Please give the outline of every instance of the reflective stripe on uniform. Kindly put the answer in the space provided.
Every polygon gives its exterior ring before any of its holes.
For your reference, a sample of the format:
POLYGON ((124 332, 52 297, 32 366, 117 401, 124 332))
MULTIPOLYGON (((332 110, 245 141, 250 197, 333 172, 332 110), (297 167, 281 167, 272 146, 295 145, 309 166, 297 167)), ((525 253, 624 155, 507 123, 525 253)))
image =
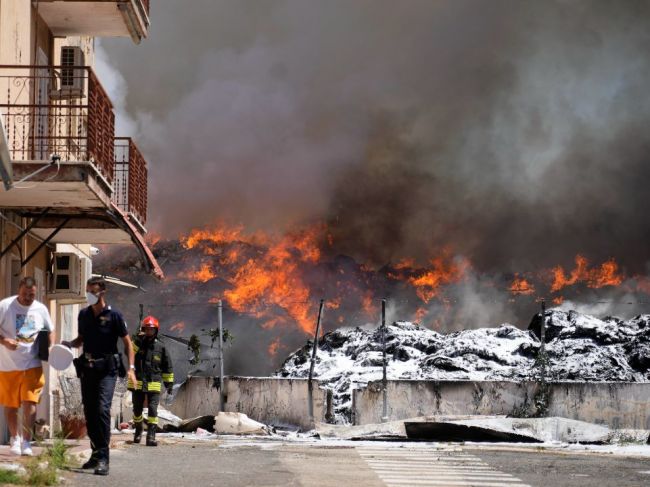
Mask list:
POLYGON ((127 384, 127 388, 130 390, 142 390, 142 385, 143 385, 142 381, 139 381, 139 379, 136 383, 136 387, 133 386, 133 383, 131 379, 128 379, 127 384))
POLYGON ((149 416, 147 419, 148 424, 158 424, 158 419, 157 417, 153 417, 149 416))
POLYGON ((161 383, 159 382, 154 382, 156 381, 152 382, 148 382, 147 385, 147 392, 160 392, 161 390, 161 383))
POLYGON ((143 420, 143 415, 139 415, 141 416, 134 416, 133 419, 134 423, 141 423, 143 420))
POLYGON ((163 373, 162 376, 162 381, 165 382, 174 382, 174 374, 172 373, 163 373))
POLYGON ((132 345, 134 353, 137 353, 139 349, 138 345, 133 340, 132 345))

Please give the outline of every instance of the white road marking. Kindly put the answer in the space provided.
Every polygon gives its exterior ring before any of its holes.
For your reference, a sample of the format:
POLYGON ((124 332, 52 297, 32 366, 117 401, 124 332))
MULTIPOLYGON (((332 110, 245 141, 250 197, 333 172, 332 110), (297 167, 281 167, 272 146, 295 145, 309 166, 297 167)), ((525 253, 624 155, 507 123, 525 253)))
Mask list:
POLYGON ((403 487, 407 486, 420 487, 428 486, 507 487, 530 487, 518 478, 510 474, 496 470, 476 456, 460 452, 456 449, 452 450, 433 449, 429 451, 421 447, 413 448, 398 448, 389 446, 371 447, 360 446, 355 449, 371 468, 387 486, 403 487))

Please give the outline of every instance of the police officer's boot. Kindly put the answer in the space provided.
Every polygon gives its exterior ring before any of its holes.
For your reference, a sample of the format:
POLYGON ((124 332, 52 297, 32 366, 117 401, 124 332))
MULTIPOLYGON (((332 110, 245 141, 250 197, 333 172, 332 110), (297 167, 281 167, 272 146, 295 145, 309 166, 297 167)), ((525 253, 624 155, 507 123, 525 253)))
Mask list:
POLYGON ((139 422, 135 423, 135 430, 133 439, 133 443, 135 444, 139 444, 141 440, 143 428, 143 422, 139 422))
POLYGON ((146 446, 157 446, 157 442, 155 438, 156 426, 151 424, 149 425, 148 425, 146 441, 146 446))

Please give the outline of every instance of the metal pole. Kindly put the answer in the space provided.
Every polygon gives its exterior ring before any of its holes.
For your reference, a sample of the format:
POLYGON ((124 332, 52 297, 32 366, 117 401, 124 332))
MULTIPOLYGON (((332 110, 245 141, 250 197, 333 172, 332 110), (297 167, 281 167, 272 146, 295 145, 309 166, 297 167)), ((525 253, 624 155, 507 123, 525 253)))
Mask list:
POLYGON ((310 422, 314 423, 313 402, 313 375, 318 344, 318 340, 323 312, 324 306, 324 299, 320 299, 319 308, 317 320, 317 324, 314 337, 312 351, 311 361, 308 379, 308 407, 310 422))
POLYGON ((383 397, 382 422, 387 422, 388 418, 387 403, 387 367, 386 344, 386 299, 382 299, 381 312, 381 327, 382 331, 381 335, 382 339, 382 352, 383 356, 382 365, 382 381, 383 397))
POLYGON ((540 357, 541 363, 540 380, 542 384, 545 384, 546 378, 546 364, 545 341, 545 333, 546 323, 545 314, 546 308, 545 301, 543 298, 541 301, 541 313, 540 336, 540 357))
POLYGON ((218 318, 219 340, 219 377, 220 399, 220 407, 219 411, 224 412, 224 371, 223 348, 223 326, 222 311, 223 307, 222 300, 218 300, 218 318))
POLYGON ((312 354, 309 374, 309 378, 310 384, 313 377, 313 373, 315 365, 315 360, 317 351, 318 339, 324 304, 324 299, 320 299, 319 308, 317 322, 314 338, 312 350, 312 354))

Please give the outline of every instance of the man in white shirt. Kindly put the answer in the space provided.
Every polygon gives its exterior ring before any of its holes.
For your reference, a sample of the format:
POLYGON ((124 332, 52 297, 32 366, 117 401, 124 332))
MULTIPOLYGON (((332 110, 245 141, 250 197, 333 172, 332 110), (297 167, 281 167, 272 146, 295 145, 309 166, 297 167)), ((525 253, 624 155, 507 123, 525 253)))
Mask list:
POLYGON ((5 415, 11 438, 11 453, 32 456, 32 450, 30 441, 36 414, 36 405, 39 401, 45 382, 41 361, 38 356, 36 342, 39 332, 45 330, 49 332, 47 345, 51 347, 53 326, 47 307, 36 300, 36 281, 31 277, 24 277, 19 284, 18 295, 7 298, 0 301, 0 351, 0 405, 4 405, 5 415), (23 430, 21 435, 17 428, 18 408, 23 405, 23 430))

